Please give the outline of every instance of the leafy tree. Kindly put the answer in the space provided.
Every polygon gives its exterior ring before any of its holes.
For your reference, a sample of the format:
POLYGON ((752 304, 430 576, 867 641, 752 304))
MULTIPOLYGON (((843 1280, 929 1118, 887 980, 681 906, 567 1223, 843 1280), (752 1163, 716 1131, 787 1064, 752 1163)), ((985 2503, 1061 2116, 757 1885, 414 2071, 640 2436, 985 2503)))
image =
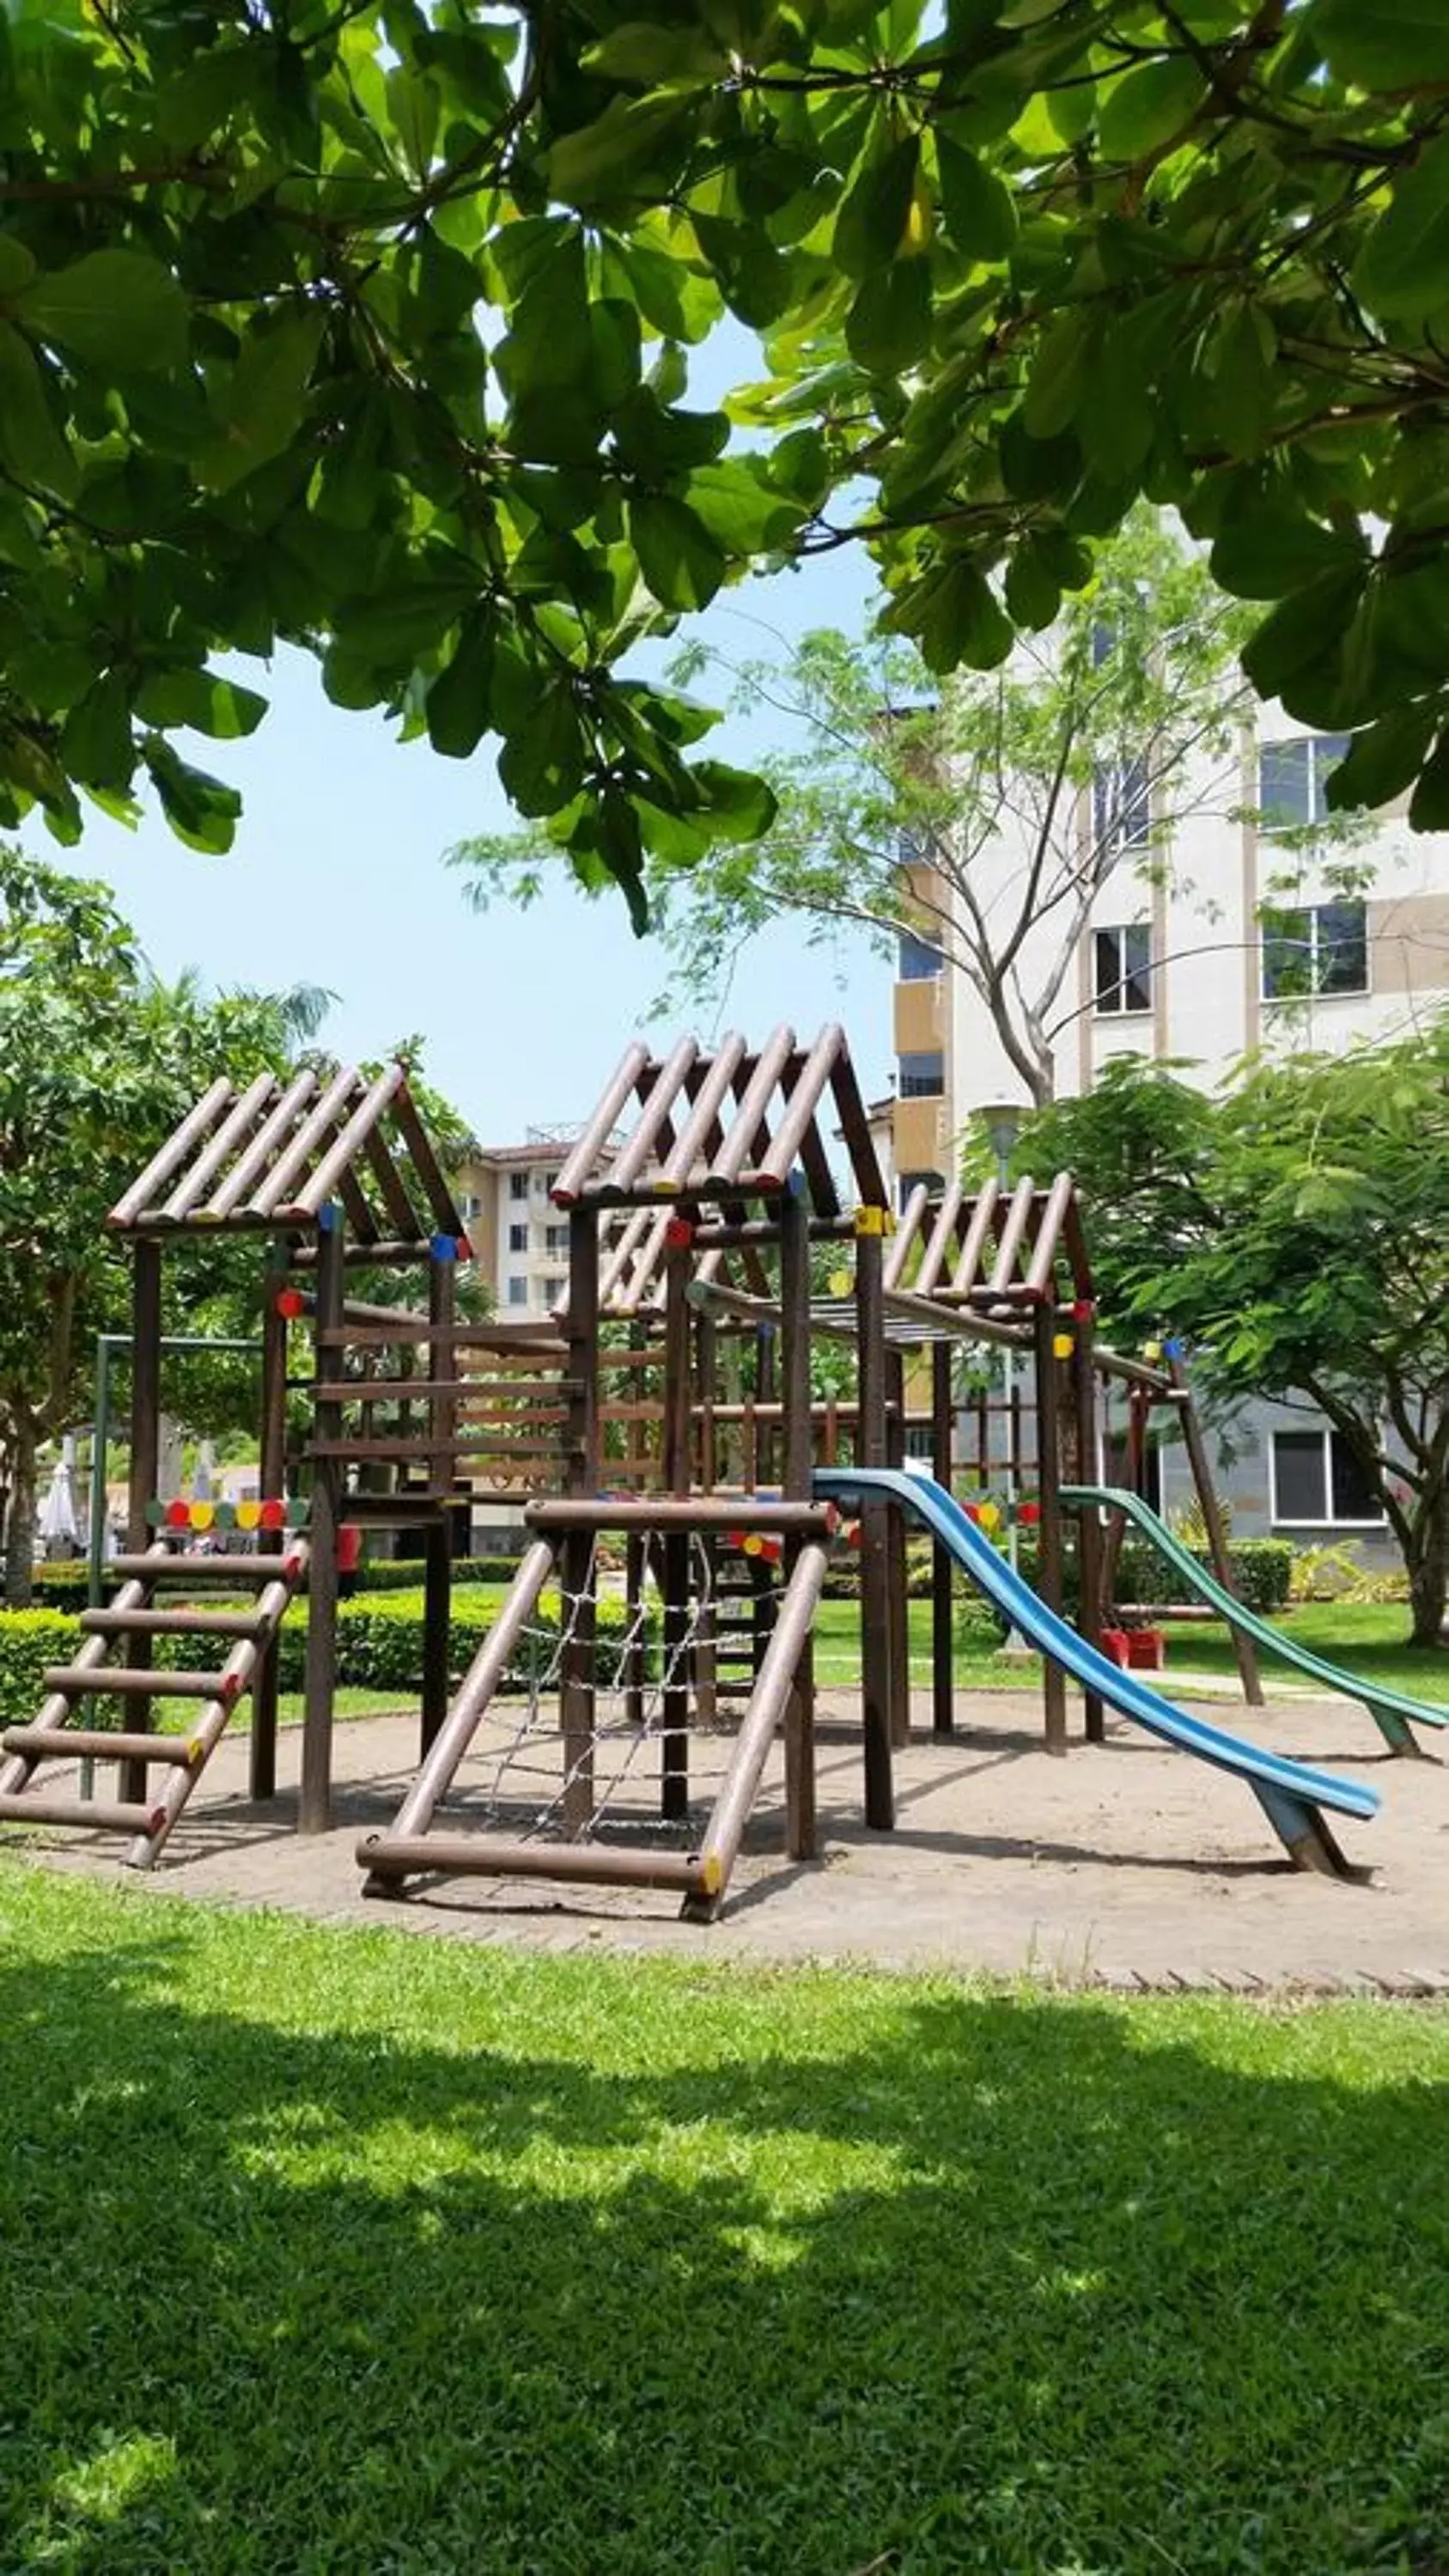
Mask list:
MULTIPOLYGON (((219 1070, 243 1085, 261 1070, 291 1071, 330 997, 305 987, 287 995, 207 994, 190 975, 169 986, 151 975, 107 889, 46 866, 0 842, 0 1440, 8 1488, 6 1599, 27 1598, 32 1564, 38 1452, 48 1440, 86 1418, 96 1332, 129 1328, 127 1262, 103 1220, 127 1185, 219 1070)), ((255 1239, 178 1243, 166 1261, 167 1330, 240 1336, 256 1333, 263 1275, 255 1239)), ((168 1361, 164 1397, 193 1430, 213 1434, 255 1426, 256 1365, 245 1357, 218 1353, 168 1361)), ((466 1141, 462 1123, 436 1096, 415 1085, 444 1153, 466 1141)), ((352 1274, 359 1294, 397 1296, 397 1273, 352 1274)))
POLYGON ((1416 779, 1415 822, 1449 820, 1446 324, 1449 133, 1440 11, 1357 0, 945 0, 704 0, 499 0, 303 0, 199 11, 186 0, 55 0, 0 17, 0 828, 37 802, 63 838, 80 831, 79 790, 124 815, 147 780, 184 841, 224 848, 238 798, 177 746, 188 728, 223 742, 256 726, 265 701, 216 662, 291 639, 320 656, 328 692, 460 757, 495 734, 503 783, 525 817, 558 816, 579 864, 639 893, 646 858, 683 857, 769 821, 765 794, 695 751, 709 715, 629 674, 630 651, 750 566, 849 542, 875 549, 893 595, 889 618, 937 671, 1002 662, 1014 627, 1042 630, 1140 493, 1183 509, 1227 588, 1275 606, 1247 651, 1250 678, 1308 722, 1358 731, 1335 792, 1373 805, 1416 779), (688 408, 684 354, 726 313, 765 336, 769 376, 725 411, 688 408), (730 452, 731 416, 768 443, 730 452))
POLYGON ((1238 1084, 1214 1100, 1167 1071, 1123 1058, 1107 1068, 1091 1095, 1057 1104, 1026 1123, 1017 1151, 1018 1168, 1071 1168, 1089 1199, 1095 1261, 1109 1314, 1185 1334, 1195 1346, 1194 1366, 1210 1394, 1231 1401, 1257 1396, 1313 1404, 1332 1424, 1383 1510, 1408 1572, 1414 1645, 1441 1644, 1449 1573, 1449 1267, 1443 1214, 1449 1202, 1449 1014, 1424 1034, 1338 1056, 1306 1055, 1252 1064, 1238 1084))
MULTIPOLYGON (((948 0, 943 8, 760 13, 726 46, 713 15, 666 66, 633 26, 598 49, 611 70, 630 75, 640 121, 693 107, 693 151, 679 157, 670 203, 728 214, 737 262, 769 244, 774 311, 763 311, 769 377, 731 405, 737 418, 779 435, 828 481, 801 550, 868 542, 892 591, 886 627, 916 639, 933 671, 999 665, 1017 628, 1040 632, 1089 575, 1092 545, 1142 497, 1179 507, 1227 591, 1272 605, 1244 653, 1253 687, 1312 726, 1356 733, 1331 793, 1340 804, 1376 806, 1411 785, 1416 828, 1449 823, 1449 434, 1444 423, 1449 282, 1449 120, 1443 11, 1431 0, 1388 12, 1368 0, 1151 0, 1099 7, 1086 0, 948 0)), ((582 137, 555 157, 559 191, 584 207, 598 191, 613 107, 593 130, 593 165, 582 137)))
MULTIPOLYGON (((1030 1098, 1042 1103, 1053 1092, 1054 1048, 1078 1007, 1070 975, 1098 890, 1118 871, 1131 878, 1147 913, 1153 881, 1172 875, 1175 832, 1190 818, 1240 810, 1240 733, 1253 699, 1236 666, 1243 614, 1218 591, 1204 565, 1144 513, 1102 549, 1093 581, 1039 643, 1028 640, 1001 671, 932 682, 915 647, 900 641, 858 645, 833 632, 808 636, 783 668, 754 663, 734 673, 738 710, 786 713, 797 741, 763 764, 777 809, 773 827, 754 845, 718 847, 686 869, 657 863, 645 873, 653 921, 691 998, 718 1003, 749 940, 774 919, 796 919, 815 942, 860 928, 885 951, 906 931, 926 939, 977 994, 1030 1098)), ((480 908, 500 893, 527 902, 569 853, 539 836, 478 837, 449 853, 480 908)), ((1326 840, 1351 846, 1358 828, 1341 820, 1326 840)))
POLYGON ((33 1549, 37 1450, 81 1415, 96 1331, 124 1324, 127 1303, 120 1258, 103 1225, 109 1207, 223 1061, 253 1073, 266 1061, 284 1060, 296 1023, 285 1002, 262 1006, 251 996, 210 1004, 190 984, 168 989, 151 977, 106 889, 44 866, 0 843, 0 1434, 8 1467, 7 1601, 27 1598, 33 1549))

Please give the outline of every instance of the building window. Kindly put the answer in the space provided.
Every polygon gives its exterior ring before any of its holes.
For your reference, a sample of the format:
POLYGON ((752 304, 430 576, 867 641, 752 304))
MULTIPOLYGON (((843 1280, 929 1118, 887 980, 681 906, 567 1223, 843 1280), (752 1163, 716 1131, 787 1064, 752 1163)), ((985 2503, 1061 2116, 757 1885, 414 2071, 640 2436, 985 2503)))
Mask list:
POLYGON ((940 1195, 944 1188, 944 1176, 937 1170, 918 1170, 899 1175, 897 1185, 900 1210, 904 1210, 912 1193, 917 1186, 924 1184, 930 1197, 934 1198, 940 1195))
POLYGON ((1093 835, 1100 860, 1149 846, 1151 831, 1151 790, 1146 760, 1139 757, 1098 767, 1093 776, 1093 835))
POLYGON ((510 1225, 508 1246, 509 1252, 527 1254, 529 1247, 529 1226, 525 1223, 515 1223, 510 1225))
POLYGON ((526 1277, 511 1274, 507 1283, 507 1302, 510 1307, 520 1307, 527 1305, 528 1283, 526 1277))
POLYGON ((1274 1430, 1271 1442, 1272 1514, 1275 1525, 1377 1527, 1385 1520, 1381 1503, 1338 1433, 1327 1427, 1310 1430, 1274 1430))
POLYGON ((1362 898, 1311 906, 1262 908, 1261 995, 1268 1001, 1323 995, 1364 994, 1369 988, 1366 906, 1362 898))
POLYGON ((1098 928, 1094 935, 1094 1008, 1098 1015, 1138 1015, 1151 1010, 1151 928, 1147 923, 1098 928))
POLYGON ((945 1092, 944 1057, 938 1052, 926 1054, 903 1054, 898 1058, 900 1098, 942 1098, 945 1092))
POLYGON ((559 1170, 551 1170, 536 1176, 537 1185, 544 1195, 551 1197, 560 1177, 559 1170))
POLYGON ((564 1255, 568 1252, 569 1232, 567 1225, 550 1225, 545 1228, 545 1248, 548 1255, 556 1258, 564 1255))
POLYGON ((898 979, 906 982, 933 979, 942 972, 944 961, 942 950, 935 944, 913 932, 903 931, 899 935, 898 956, 898 979))
POLYGON ((476 1219, 482 1212, 482 1200, 474 1193, 463 1193, 459 1199, 459 1211, 465 1221, 476 1219))
POLYGON ((562 1276, 546 1276, 541 1282, 541 1301, 545 1308, 551 1311, 564 1305, 567 1295, 567 1282, 562 1276))
POLYGON ((1304 828, 1323 821, 1328 813, 1326 786, 1329 773, 1348 753, 1350 737, 1342 735, 1324 735, 1259 746, 1259 802, 1263 832, 1272 833, 1304 828))
POLYGON ((527 1201, 529 1187, 528 1174, 523 1171, 516 1171, 510 1175, 510 1197, 514 1202, 527 1201))

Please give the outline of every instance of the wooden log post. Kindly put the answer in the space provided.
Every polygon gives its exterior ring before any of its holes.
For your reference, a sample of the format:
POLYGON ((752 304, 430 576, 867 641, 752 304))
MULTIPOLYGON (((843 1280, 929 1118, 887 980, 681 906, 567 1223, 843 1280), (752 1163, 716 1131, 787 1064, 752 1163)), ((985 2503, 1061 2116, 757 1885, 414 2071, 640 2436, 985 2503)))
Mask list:
MULTIPOLYGON (((796 1174, 780 1206, 781 1377, 783 1414, 782 1497, 807 1502, 811 1495, 812 1453, 811 1350, 811 1267, 808 1205, 801 1175, 796 1174)), ((785 1717, 786 1848, 789 1859, 800 1861, 815 1857, 817 1842, 813 1636, 807 1625, 801 1642, 785 1717)), ((787 1586, 798 1564, 801 1542, 787 1539, 784 1552, 787 1586)))
MULTIPOLYGON (((1219 1583, 1232 1595, 1237 1592, 1225 1526, 1199 1418, 1183 1364, 1175 1348, 1168 1349, 1168 1365, 1195 1489, 1202 1515, 1212 1569, 1219 1583)), ((1231 1632, 1245 1703, 1254 1706, 1264 1705, 1264 1694, 1254 1641, 1234 1624, 1231 1632)))
MULTIPOLYGON (((910 1742, 911 1726, 907 1528, 905 1512, 892 1506, 888 1516, 887 1563, 890 1632, 892 1743, 901 1748, 910 1742)), ((900 1345, 887 1344, 885 1356, 887 1401, 886 1464, 897 1472, 904 1466, 906 1447, 905 1353, 900 1345)))
MULTIPOLYGON (((1129 1383, 1123 1483, 1126 1489, 1145 1500, 1147 1395, 1141 1384, 1129 1383)), ((1121 1554, 1127 1527, 1126 1515, 1118 1510, 1110 1515, 1103 1541, 1100 1575, 1101 1595, 1104 1614, 1115 1607, 1121 1554)))
MULTIPOLYGON (((669 1531, 661 1547, 664 1598, 662 1628, 664 1673, 661 1704, 660 1812, 665 1821, 682 1822, 689 1816, 689 1685, 688 1658, 691 1545, 688 1533, 669 1531)), ((681 1499, 689 1494, 692 1397, 690 1361, 691 1311, 688 1300, 693 1228, 686 1217, 672 1219, 666 1238, 664 1370, 663 1471, 666 1493, 681 1499)))
MULTIPOLYGON (((932 1550, 932 1734, 937 1739, 950 1738, 954 1731, 954 1648, 953 1625, 954 1562, 949 1551, 937 1541, 932 1550)), ((953 1414, 952 1389, 953 1344, 942 1339, 932 1345, 932 1472, 938 1484, 951 1491, 953 1414)))
MULTIPOLYGON (((1033 1308, 1039 1530, 1038 1589, 1045 1606, 1060 1619, 1063 1611, 1064 1579, 1060 1460, 1060 1361, 1057 1349, 1058 1325, 1053 1304, 1044 1299, 1033 1308)), ((1047 1655, 1043 1659, 1045 1750, 1057 1757, 1067 1752, 1066 1677, 1060 1664, 1047 1655)))
MULTIPOLYGON (((715 1317, 703 1312, 694 1319, 695 1361, 699 1409, 698 1434, 698 1485, 706 1495, 715 1489, 719 1466, 716 1410, 718 1395, 718 1335, 715 1317)), ((694 1687, 696 1711, 700 1725, 713 1725, 717 1717, 718 1701, 717 1625, 714 1592, 718 1551, 709 1541, 704 1541, 705 1557, 708 1568, 709 1597, 700 1605, 694 1653, 694 1687)))
MULTIPOLYGON (((1098 1483, 1095 1342, 1095 1312, 1090 1300, 1082 1299, 1074 1305, 1071 1386, 1075 1430, 1076 1480, 1081 1485, 1098 1483)), ((1080 1631, 1087 1642, 1100 1650, 1104 1620, 1102 1524, 1096 1507, 1083 1507, 1077 1516, 1077 1554, 1080 1631)), ((1085 1740, 1101 1744, 1105 1739, 1105 1711, 1100 1692, 1087 1691, 1084 1703, 1085 1740)))
MULTIPOLYGON (((861 1655, 866 1823, 876 1830, 890 1830, 894 1824, 892 1689, 893 1672, 890 1648, 887 1514, 879 1499, 862 1499, 860 1530, 861 1655)), ((855 1463, 866 1469, 886 1465, 883 1258, 887 1211, 865 1205, 857 1210, 856 1272, 858 1419, 855 1463)))
MULTIPOLYGON (((129 1480, 128 1484, 127 1545, 133 1556, 145 1552, 151 1536, 146 1510, 156 1494, 159 1471, 161 1401, 162 1272, 160 1244, 144 1236, 135 1242, 133 1271, 129 1480)), ((140 1803, 147 1797, 146 1764, 130 1761, 121 1766, 119 1796, 123 1803, 140 1803)), ((133 1669, 144 1669, 150 1660, 146 1638, 137 1635, 126 1639, 124 1662, 133 1669)), ((152 1704, 139 1697, 128 1712, 129 1732, 148 1732, 152 1723, 152 1704)))
MULTIPOLYGON (((448 1706, 453 1533, 451 1514, 445 1510, 427 1525, 425 1536, 424 1625, 420 1736, 420 1758, 425 1757, 441 1728, 448 1706)), ((428 1376, 435 1386, 457 1385, 457 1350, 450 1337, 456 1318, 456 1248, 451 1238, 439 1235, 433 1243, 429 1265, 429 1321, 439 1328, 439 1339, 428 1348, 428 1376)), ((441 1499, 450 1495, 457 1462, 457 1393, 434 1393, 429 1401, 429 1432, 433 1447, 428 1480, 441 1499)))
MULTIPOLYGON (((289 1321, 278 1303, 286 1283, 288 1261, 285 1242, 278 1242, 268 1256, 263 1291, 259 1448, 259 1491, 262 1498, 280 1496, 286 1484, 286 1389, 289 1321)), ((252 1728, 249 1749, 249 1792, 253 1801, 264 1802, 275 1795, 279 1656, 278 1640, 274 1638, 266 1647, 257 1670, 252 1697, 252 1728)), ((258 1555, 280 1553, 285 1543, 285 1532, 258 1529, 256 1543, 258 1555)))
POLYGON ((626 1538, 625 1602, 627 1627, 621 1674, 626 1722, 639 1729, 644 1723, 645 1646, 643 1635, 643 1610, 648 1559, 648 1538, 642 1531, 630 1531, 626 1538))
MULTIPOLYGON (((592 1815, 594 1798, 594 1729, 597 1627, 594 1540, 589 1529, 571 1529, 564 1538, 559 1561, 565 1634, 560 1663, 560 1712, 565 1772, 563 1811, 566 1832, 575 1838, 585 1831, 592 1815)), ((569 1495, 595 1496, 601 1471, 598 1410, 600 1253, 597 1210, 587 1204, 569 1209, 569 1307, 567 1321, 569 1400, 566 1484, 569 1495)))
MULTIPOLYGON (((336 1688, 338 1573, 338 1543, 345 1468, 335 1455, 324 1455, 314 1460, 309 1538, 311 1542, 299 1826, 302 1833, 325 1832, 331 1823, 331 1744, 336 1688)), ((318 1254, 314 1289, 315 1363, 318 1384, 337 1373, 337 1349, 324 1344, 322 1336, 342 1329, 345 1294, 345 1229, 341 1205, 330 1201, 318 1214, 318 1254)), ((313 1399, 313 1441, 333 1447, 340 1441, 343 1408, 336 1401, 313 1399)))

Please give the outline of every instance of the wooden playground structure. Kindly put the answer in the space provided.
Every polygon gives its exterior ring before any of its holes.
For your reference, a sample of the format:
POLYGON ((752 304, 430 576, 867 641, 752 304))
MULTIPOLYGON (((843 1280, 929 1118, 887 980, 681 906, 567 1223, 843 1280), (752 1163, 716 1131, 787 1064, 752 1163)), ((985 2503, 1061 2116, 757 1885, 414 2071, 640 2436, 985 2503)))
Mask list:
MULTIPOLYGON (((662 1887, 707 1920, 723 1899, 771 1747, 784 1737, 786 1848, 802 1862, 816 1853, 814 1618, 842 1535, 838 1510, 811 1497, 816 1467, 889 1468, 924 1450, 941 1485, 983 1490, 1005 1472, 1035 1546, 1037 1590, 1059 1611, 1072 1549, 1084 1636, 1107 1624, 1120 1528, 1094 1512, 1066 1513, 1060 1489, 1095 1477, 1105 1390, 1125 1387, 1138 1460, 1153 1406, 1181 1427, 1219 1579, 1232 1582, 1204 1444, 1180 1359, 1130 1360, 1100 1346, 1082 1211, 1071 1178, 912 1195, 896 1220, 842 1030, 831 1025, 808 1047, 781 1028, 756 1052, 734 1035, 714 1049, 629 1047, 554 1184, 569 1242, 567 1308, 543 1322, 471 1321, 459 1312, 458 1265, 470 1252, 455 1200, 399 1065, 370 1081, 352 1070, 208 1091, 111 1215, 134 1261, 129 1537, 115 1602, 89 1614, 77 1663, 51 1672, 39 1721, 4 1733, 0 1817, 123 1832, 134 1864, 154 1862, 240 1698, 251 1693, 250 1797, 276 1792, 277 1627, 304 1581, 309 1602, 298 1824, 312 1834, 330 1825, 340 1528, 421 1532, 425 1613, 419 1769, 398 1814, 357 1849, 371 1894, 442 1872, 662 1887), (157 1484, 164 1247, 222 1233, 256 1235, 265 1267, 259 1403, 262 1515, 255 1552, 197 1556, 157 1484), (512 1589, 449 1705, 451 1571, 478 1491, 522 1499, 529 1538, 512 1589), (44 1768, 79 1755, 120 1765, 117 1799, 54 1794, 44 1768), (229 1642, 223 1670, 159 1670, 148 1641, 172 1633, 229 1642), (1012 1353, 1013 1394, 956 1383, 961 1351, 1012 1353), (254 1593, 251 1611, 156 1605, 174 1585, 254 1593), (192 1738, 152 1733, 154 1700, 181 1694, 202 1706, 192 1738), (826 1343, 844 1348, 844 1392, 815 1396, 811 1353, 826 1343), (75 1724, 86 1698, 126 1699, 126 1733, 75 1724), (388 1273, 403 1301, 352 1294, 357 1272, 388 1273), (309 1334, 310 1376, 288 1378, 292 1328, 309 1334), (463 1767, 486 1746, 491 1780, 478 1798, 463 1767), (305 1429, 289 1450, 288 1393, 305 1398, 305 1429)), ((864 1820, 884 1832, 894 1823, 893 1757, 911 1731, 905 1515, 872 1499, 857 1526, 864 1820)), ((952 1736, 954 1565, 940 1544, 932 1558, 931 1733, 952 1736)), ((1065 1675, 1043 1662, 1044 1744, 1067 1752, 1065 1675)), ((1249 1642, 1239 1649, 1246 1695, 1260 1695, 1249 1642)), ((1101 1740, 1104 1710, 1088 1692, 1085 1735, 1101 1740)))

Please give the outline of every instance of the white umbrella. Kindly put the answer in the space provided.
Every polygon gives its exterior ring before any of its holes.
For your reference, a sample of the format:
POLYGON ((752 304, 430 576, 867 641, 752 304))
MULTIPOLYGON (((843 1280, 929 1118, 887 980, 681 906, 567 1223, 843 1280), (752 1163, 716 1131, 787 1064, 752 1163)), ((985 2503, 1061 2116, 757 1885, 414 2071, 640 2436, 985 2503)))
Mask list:
POLYGON ((38 1516, 37 1535, 46 1548, 74 1547, 78 1544, 79 1528, 75 1506, 73 1474, 74 1442, 68 1437, 63 1443, 61 1456, 53 1471, 49 1487, 38 1516))

